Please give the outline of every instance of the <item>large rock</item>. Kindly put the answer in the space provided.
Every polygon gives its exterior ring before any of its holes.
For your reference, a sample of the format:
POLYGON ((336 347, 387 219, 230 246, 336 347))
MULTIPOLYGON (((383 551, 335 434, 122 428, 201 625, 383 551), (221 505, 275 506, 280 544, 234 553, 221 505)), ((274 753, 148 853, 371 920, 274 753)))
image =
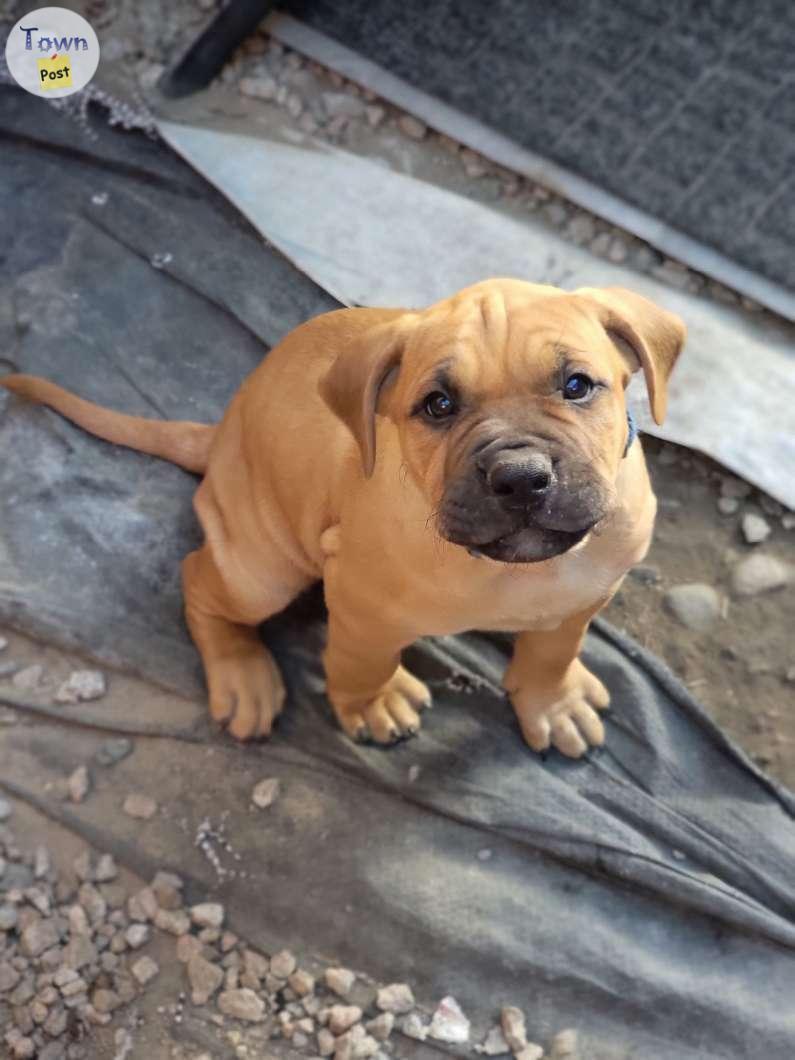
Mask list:
POLYGON ((740 596, 750 596, 779 589, 791 582, 793 577, 793 568, 774 557, 761 553, 753 553, 737 564, 732 574, 732 586, 735 593, 740 596))
POLYGON ((704 632, 710 629, 720 616, 721 608, 720 596, 712 586, 700 583, 677 585, 666 592, 664 599, 665 606, 682 625, 695 632, 704 632))

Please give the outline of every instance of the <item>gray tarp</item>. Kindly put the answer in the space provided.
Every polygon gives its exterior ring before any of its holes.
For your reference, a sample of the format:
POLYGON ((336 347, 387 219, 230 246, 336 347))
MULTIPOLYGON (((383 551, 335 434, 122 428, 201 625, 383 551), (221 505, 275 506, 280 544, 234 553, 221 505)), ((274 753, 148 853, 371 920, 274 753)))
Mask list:
MULTIPOLYGON (((508 650, 504 639, 479 636, 429 641, 410 651, 409 664, 433 683, 437 704, 418 739, 388 752, 352 745, 334 727, 321 688, 318 654, 323 632, 320 596, 312 593, 266 630, 285 669, 291 699, 277 733, 266 746, 241 748, 209 732, 201 699, 198 665, 181 621, 177 562, 197 538, 189 502, 196 480, 165 463, 102 444, 45 411, 6 397, 0 405, 0 620, 153 678, 196 699, 173 718, 155 717, 145 701, 131 718, 108 702, 61 716, 139 733, 135 755, 99 778, 93 798, 67 811, 30 778, 66 775, 101 739, 94 730, 47 719, 6 730, 0 739, 0 781, 142 872, 166 864, 187 876, 191 897, 213 891, 226 903, 234 928, 262 945, 321 951, 385 979, 408 979, 426 1003, 452 992, 483 1031, 503 1002, 522 1005, 535 1037, 576 1025, 586 1058, 790 1058, 795 1052, 795 839, 792 797, 756 771, 658 662, 601 623, 589 637, 585 655, 614 693, 606 748, 575 764, 552 753, 545 762, 526 750, 497 684, 508 650), (193 842, 204 816, 227 812, 226 828, 241 859, 221 882, 193 842), (131 783, 152 789, 169 811, 143 826, 118 813, 120 801, 131 783), (264 775, 281 776, 285 793, 264 824, 246 811, 251 785, 264 775)), ((212 420, 266 347, 298 321, 332 306, 330 299, 262 243, 216 193, 156 142, 96 126, 94 141, 20 92, 1 89, 0 120, 4 233, 0 327, 8 365, 49 376, 87 396, 131 411, 212 420), (161 270, 148 263, 154 254, 173 255, 161 270)))

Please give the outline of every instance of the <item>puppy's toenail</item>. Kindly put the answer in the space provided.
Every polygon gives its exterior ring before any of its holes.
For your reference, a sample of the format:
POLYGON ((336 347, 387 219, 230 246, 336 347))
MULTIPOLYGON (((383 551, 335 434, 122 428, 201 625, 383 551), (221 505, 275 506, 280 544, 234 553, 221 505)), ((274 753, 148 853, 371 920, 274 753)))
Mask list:
POLYGON ((410 737, 416 736, 418 732, 418 727, 414 725, 409 725, 406 730, 406 735, 410 737))

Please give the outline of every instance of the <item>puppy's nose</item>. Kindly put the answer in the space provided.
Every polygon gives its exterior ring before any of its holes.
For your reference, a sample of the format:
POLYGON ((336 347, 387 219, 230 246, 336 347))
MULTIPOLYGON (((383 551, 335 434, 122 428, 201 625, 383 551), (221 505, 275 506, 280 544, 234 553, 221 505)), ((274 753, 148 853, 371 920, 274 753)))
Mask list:
POLYGON ((492 463, 486 474, 487 482, 494 493, 523 504, 541 499, 552 483, 553 472, 551 457, 541 452, 527 448, 508 449, 496 453, 492 463))

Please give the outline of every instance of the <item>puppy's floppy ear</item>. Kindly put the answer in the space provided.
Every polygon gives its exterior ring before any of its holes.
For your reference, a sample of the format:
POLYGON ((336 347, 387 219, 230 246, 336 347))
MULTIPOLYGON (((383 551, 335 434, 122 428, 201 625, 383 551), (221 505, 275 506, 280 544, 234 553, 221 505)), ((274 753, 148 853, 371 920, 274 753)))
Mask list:
POLYGON ((612 287, 608 288, 581 288, 574 293, 587 296, 598 303, 601 321, 605 329, 622 352, 628 352, 636 358, 643 370, 653 418, 658 425, 662 423, 666 414, 668 380, 686 339, 686 327, 680 317, 658 306, 644 297, 624 288, 612 287))
POLYGON ((329 407, 350 430, 360 450, 365 478, 372 476, 375 463, 375 417, 380 392, 390 375, 400 365, 406 332, 395 322, 379 325, 355 337, 349 346, 340 353, 319 383, 320 394, 329 407))

